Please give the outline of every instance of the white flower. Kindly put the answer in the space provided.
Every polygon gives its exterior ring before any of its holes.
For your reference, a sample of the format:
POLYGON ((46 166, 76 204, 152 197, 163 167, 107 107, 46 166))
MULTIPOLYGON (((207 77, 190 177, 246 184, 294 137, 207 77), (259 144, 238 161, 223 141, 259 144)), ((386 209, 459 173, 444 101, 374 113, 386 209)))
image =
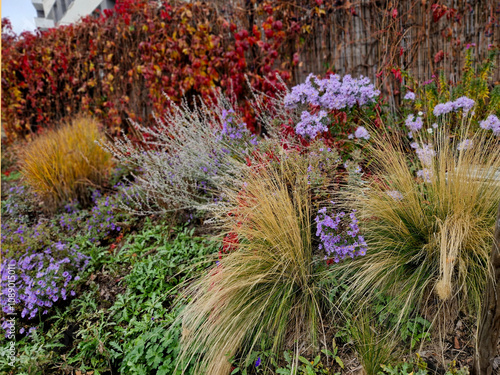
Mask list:
POLYGON ((431 134, 433 133, 433 129, 432 128, 428 128, 427 131, 430 135, 431 134))
POLYGON ((423 116, 424 113, 421 111, 419 111, 418 114, 418 116, 423 116))

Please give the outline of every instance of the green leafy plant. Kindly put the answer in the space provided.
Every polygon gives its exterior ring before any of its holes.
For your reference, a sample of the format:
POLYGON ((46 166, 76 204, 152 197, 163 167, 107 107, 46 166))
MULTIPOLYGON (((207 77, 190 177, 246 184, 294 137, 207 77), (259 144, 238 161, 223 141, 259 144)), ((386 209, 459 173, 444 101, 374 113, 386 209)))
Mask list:
MULTIPOLYGON (((281 367, 276 370, 276 374, 285 375, 306 375, 329 374, 340 374, 340 372, 334 372, 328 367, 324 365, 319 354, 311 361, 302 356, 297 356, 298 363, 295 363, 291 353, 288 351, 284 351, 284 358, 287 363, 287 367, 281 367)), ((333 360, 342 370, 345 367, 340 357, 337 356, 337 347, 334 347, 334 351, 332 352, 326 349, 321 351, 329 360, 333 360)))

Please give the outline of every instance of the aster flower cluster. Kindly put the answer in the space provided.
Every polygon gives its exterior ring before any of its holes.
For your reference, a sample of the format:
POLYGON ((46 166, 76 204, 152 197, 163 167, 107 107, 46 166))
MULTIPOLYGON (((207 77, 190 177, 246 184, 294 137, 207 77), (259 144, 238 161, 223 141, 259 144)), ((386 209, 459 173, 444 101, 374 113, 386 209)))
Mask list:
POLYGON ((436 154, 433 148, 433 144, 423 144, 423 146, 421 147, 417 145, 415 148, 418 157, 424 167, 430 167, 432 166, 433 158, 436 154))
POLYGON ((414 114, 410 114, 405 121, 405 125, 410 129, 410 133, 409 135, 411 139, 413 135, 413 133, 418 131, 422 128, 423 124, 422 116, 418 116, 415 118, 414 114))
POLYGON ((495 136, 500 136, 500 119, 498 119, 498 117, 494 115, 490 115, 484 120, 480 122, 480 127, 483 129, 488 130, 492 130, 495 136))
POLYGON ((359 126, 356 130, 354 134, 355 137, 359 139, 363 139, 368 140, 370 137, 370 135, 366 128, 362 127, 364 126, 359 126))
POLYGON ((100 192, 96 191, 94 199, 94 205, 90 211, 90 215, 86 221, 85 228, 91 242, 95 242, 103 239, 109 236, 118 235, 122 228, 116 223, 121 219, 116 215, 115 211, 117 204, 114 199, 110 199, 110 196, 100 197, 100 192))
POLYGON ((296 125, 296 133, 313 139, 318 135, 328 130, 328 111, 348 109, 357 104, 360 106, 375 102, 380 93, 370 82, 368 78, 362 76, 358 79, 352 78, 349 74, 342 78, 338 75, 332 75, 324 79, 319 79, 311 73, 304 83, 298 85, 292 88, 292 90, 284 99, 285 107, 291 109, 296 108, 300 105, 313 107, 314 110, 310 112, 306 110, 301 113, 301 121, 296 125))
MULTIPOLYGON (((33 252, 28 250, 17 259, 7 258, 2 262, 0 273, 2 294, 0 296, 0 304, 4 313, 14 313, 15 306, 21 310, 20 314, 21 318, 32 319, 39 314, 48 314, 51 307, 61 300, 65 300, 76 293, 74 289, 75 283, 80 278, 77 274, 85 269, 90 259, 78 251, 79 249, 77 245, 70 246, 65 243, 59 242, 48 246, 42 252, 33 252)), ((2 324, 2 328, 6 329, 6 320, 2 324)))
POLYGON ((317 135, 328 131, 328 127, 324 124, 328 122, 328 116, 326 111, 322 110, 316 114, 312 114, 307 111, 303 111, 301 115, 301 121, 297 123, 295 131, 298 134, 304 137, 308 137, 312 139, 316 137, 317 135))
POLYGON ((355 215, 355 210, 348 215, 344 212, 340 212, 335 215, 328 214, 326 206, 318 211, 318 214, 315 219, 316 225, 316 235, 320 240, 319 249, 326 251, 325 260, 332 260, 337 263, 347 257, 353 257, 365 255, 367 250, 367 245, 363 236, 359 235, 359 230, 358 221, 355 215))
POLYGON ((475 106, 475 101, 469 98, 463 96, 453 101, 451 101, 444 103, 437 104, 434 108, 433 113, 436 117, 452 112, 455 112, 462 108, 464 116, 475 106))
POLYGON ((408 91, 404 97, 403 99, 405 100, 409 100, 414 101, 416 97, 416 96, 414 92, 408 91))

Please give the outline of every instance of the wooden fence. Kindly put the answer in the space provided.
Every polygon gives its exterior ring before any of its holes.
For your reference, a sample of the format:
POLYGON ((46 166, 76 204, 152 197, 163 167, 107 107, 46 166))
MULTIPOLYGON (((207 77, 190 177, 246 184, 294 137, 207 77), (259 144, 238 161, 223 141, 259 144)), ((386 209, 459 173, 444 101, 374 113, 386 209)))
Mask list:
MULTIPOLYGON (((475 44, 474 50, 476 61, 482 61, 492 46, 500 47, 500 0, 417 0, 395 1, 369 0, 346 1, 332 0, 275 0, 272 4, 290 19, 295 19, 303 28, 303 42, 300 47, 301 63, 294 72, 294 84, 303 81, 309 73, 322 74, 329 68, 341 74, 364 75, 374 80, 376 76, 383 89, 397 95, 399 87, 390 73, 390 67, 398 67, 408 71, 420 82, 428 80, 438 71, 442 71, 451 82, 455 82, 460 78, 466 46, 475 44)), ((240 0, 225 1, 219 0, 217 4, 233 13, 235 8, 251 14, 246 17, 258 24, 259 18, 266 17, 266 13, 254 17, 253 13, 264 1, 240 0)), ((500 81, 500 68, 494 72, 494 80, 500 81)))

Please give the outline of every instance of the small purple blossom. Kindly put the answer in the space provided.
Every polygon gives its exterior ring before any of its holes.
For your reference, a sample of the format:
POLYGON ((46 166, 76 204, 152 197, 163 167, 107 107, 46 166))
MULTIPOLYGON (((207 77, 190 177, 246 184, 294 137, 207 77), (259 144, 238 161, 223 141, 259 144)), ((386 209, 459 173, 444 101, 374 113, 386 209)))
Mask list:
POLYGON ((403 99, 405 100, 409 100, 414 101, 416 97, 414 92, 408 91, 404 97, 403 99))
POLYGON ((370 137, 370 135, 368 131, 362 126, 361 126, 357 128, 354 134, 356 138, 368 140, 370 137))
POLYGON ((423 126, 423 122, 422 117, 418 116, 416 119, 413 114, 409 114, 405 122, 406 126, 412 131, 410 132, 415 132, 419 131, 422 127, 423 126))
POLYGON ((488 130, 492 130, 495 136, 499 136, 500 134, 500 119, 496 116, 492 114, 493 115, 490 115, 484 120, 480 122, 480 127, 483 129, 488 130))

